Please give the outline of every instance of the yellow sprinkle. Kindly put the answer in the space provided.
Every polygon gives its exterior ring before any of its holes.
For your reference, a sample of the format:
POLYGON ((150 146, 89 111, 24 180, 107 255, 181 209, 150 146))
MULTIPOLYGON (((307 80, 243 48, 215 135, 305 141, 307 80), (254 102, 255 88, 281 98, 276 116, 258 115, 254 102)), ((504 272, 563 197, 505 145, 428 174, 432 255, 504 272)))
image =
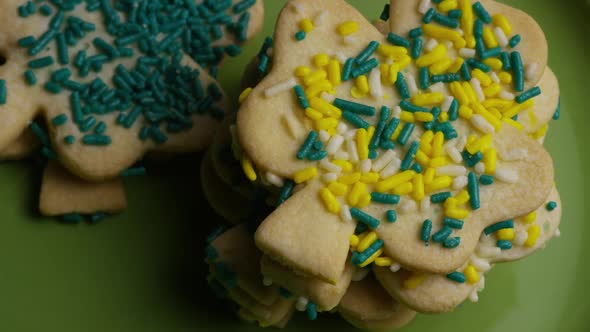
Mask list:
POLYGON ((375 242, 378 238, 377 234, 373 231, 372 231, 362 238, 357 247, 357 251, 359 252, 363 252, 364 251, 375 242))
POLYGON ((356 131, 356 144, 359 157, 360 160, 363 160, 368 159, 369 150, 368 146, 369 142, 367 131, 363 128, 362 128, 356 131))
POLYGON ((343 173, 344 172, 348 172, 352 171, 353 167, 352 163, 348 161, 344 160, 334 160, 331 162, 342 168, 343 173))
MULTIPOLYGON (((414 123, 415 121, 414 113, 413 113, 406 111, 402 111, 400 115, 400 120, 404 122, 410 123, 414 123)), ((402 126, 398 126, 398 128, 400 127, 402 126)))
POLYGON ((390 45, 386 44, 380 44, 377 49, 377 53, 378 53, 383 56, 388 57, 396 58, 400 58, 403 56, 408 54, 408 53, 407 49, 403 47, 390 45))
POLYGON ((364 93, 360 91, 357 87, 352 87, 350 91, 351 98, 352 97, 356 99, 360 99, 363 98, 367 96, 367 93, 364 93))
POLYGON ((493 108, 488 108, 488 110, 492 115, 498 119, 502 119, 502 113, 495 108, 491 107, 493 108))
POLYGON ((242 103, 248 96, 251 93, 252 89, 253 88, 248 87, 241 92, 239 96, 239 103, 242 103))
POLYGON ((327 188, 322 188, 319 192, 320 197, 323 203, 325 208, 330 212, 336 214, 340 212, 340 204, 331 191, 327 188))
POLYGON ((295 75, 298 77, 303 78, 307 76, 311 73, 311 69, 309 67, 303 66, 298 66, 295 71, 295 75))
POLYGON ((314 65, 317 67, 323 67, 329 64, 329 58, 327 54, 320 53, 320 54, 315 55, 313 58, 314 65))
POLYGON ((510 107, 514 104, 514 102, 510 100, 506 100, 497 98, 491 98, 484 100, 482 103, 483 106, 487 108, 496 108, 502 110, 506 109, 510 107))
POLYGON ((441 156, 444 142, 444 134, 440 131, 435 133, 432 142, 432 151, 431 156, 434 158, 441 156))
POLYGON ((527 229, 528 237, 524 244, 528 247, 532 247, 535 245, 540 234, 540 227, 537 225, 532 225, 527 229))
POLYGON ((327 72, 324 70, 320 69, 311 73, 304 78, 304 83, 306 86, 310 86, 316 82, 327 79, 327 72))
POLYGON ((393 260, 391 258, 387 257, 380 257, 375 260, 375 265, 382 267, 387 267, 392 265, 393 264, 393 260))
POLYGON ((457 82, 452 82, 450 85, 451 92, 461 105, 469 106, 469 98, 462 86, 461 83, 457 82))
POLYGON ((472 49, 474 49, 476 45, 476 41, 474 36, 470 35, 466 35, 465 39, 467 44, 466 47, 472 49))
POLYGON ((312 21, 306 17, 299 22, 299 28, 305 32, 306 33, 308 33, 312 31, 314 27, 312 21))
POLYGON ((448 112, 441 112, 441 113, 438 118, 437 118, 440 123, 449 121, 449 116, 448 112))
POLYGON ((313 97, 309 99, 310 106, 314 109, 320 112, 326 116, 331 117, 338 119, 341 117, 342 111, 338 108, 324 100, 324 99, 317 97, 313 97))
POLYGON ((362 194, 357 205, 358 208, 364 208, 368 206, 371 202, 371 195, 367 193, 363 193, 365 194, 362 194))
POLYGON ((459 0, 459 8, 462 12, 461 21, 461 28, 464 32, 465 36, 468 37, 473 36, 473 28, 474 20, 473 11, 471 3, 471 0, 459 0))
POLYGON ((376 129, 375 126, 369 126, 367 130, 367 138, 368 142, 370 142, 374 134, 376 129))
POLYGON ((520 103, 522 111, 523 110, 526 110, 532 108, 535 104, 535 99, 528 99, 528 100, 521 104, 520 103))
POLYGON ((463 272, 464 272, 466 279, 466 281, 470 284, 476 284, 480 279, 480 277, 476 269, 473 265, 469 264, 464 270, 463 272))
POLYGON ((463 90, 464 90, 468 98, 470 103, 474 103, 478 102, 478 99, 473 88, 470 83, 465 81, 465 82, 462 83, 463 90))
POLYGON ((488 174, 494 174, 496 169, 497 157, 496 150, 492 148, 489 148, 483 152, 483 160, 485 167, 485 172, 488 174))
POLYGON ((341 84, 341 75, 340 64, 338 60, 334 59, 333 59, 329 61, 328 68, 328 79, 331 83, 333 86, 337 86, 341 84))
POLYGON ((412 62, 412 58, 408 55, 404 56, 400 59, 398 59, 397 64, 399 64, 400 70, 404 69, 407 66, 412 62))
POLYGON ((548 125, 546 124, 544 124, 540 129, 536 131, 532 134, 532 138, 537 139, 539 139, 546 135, 548 129, 548 125))
POLYGON ((318 172, 316 167, 310 167, 296 172, 293 177, 295 183, 299 184, 305 182, 314 178, 318 175, 318 172))
POLYGON ((488 58, 484 60, 483 59, 483 63, 487 65, 493 69, 495 71, 499 71, 502 69, 503 65, 502 61, 496 58, 488 58))
POLYGON ((467 139, 466 144, 469 144, 475 141, 478 137, 478 135, 476 134, 472 134, 470 135, 469 135, 467 139))
POLYGON ((409 278, 405 279, 403 283, 403 287, 406 289, 415 289, 422 284, 422 282, 426 279, 428 275, 424 273, 413 272, 411 276, 409 278))
POLYGON ((362 268, 374 262, 383 252, 383 251, 384 250, 380 249, 378 250, 366 260, 363 263, 358 266, 362 268))
POLYGON ((457 0, 445 0, 438 4, 438 10, 442 12, 446 13, 451 10, 456 9, 458 6, 457 0))
POLYGON ((397 82, 398 74, 400 69, 400 65, 396 63, 395 63, 390 66, 389 65, 389 70, 387 75, 389 79, 387 83, 394 84, 397 82))
POLYGON ((413 190, 413 186, 412 182, 406 182, 399 185, 394 188, 393 193, 399 195, 403 195, 411 193, 413 190))
POLYGON ((393 135, 391 136, 391 140, 395 140, 399 137, 399 133, 400 134, 403 127, 404 126, 398 126, 396 130, 395 130, 393 135))
POLYGON ((447 165, 451 162, 450 161, 446 156, 444 157, 438 157, 431 159, 429 166, 429 167, 434 168, 436 168, 447 165))
POLYGON ((367 184, 374 184, 378 182, 379 180, 379 173, 373 172, 369 172, 361 175, 360 181, 367 184))
POLYGON ((366 192, 367 187, 364 183, 360 182, 356 182, 352 188, 350 192, 347 197, 347 201, 349 205, 353 206, 357 205, 362 194, 366 192))
POLYGON ((433 168, 427 168, 424 173, 424 181, 425 185, 432 183, 436 174, 436 170, 433 168))
POLYGON ((447 217, 458 219, 464 219, 468 217, 469 215, 469 211, 464 209, 455 208, 444 210, 447 217))
POLYGON ((447 210, 455 209, 459 204, 457 199, 453 197, 449 197, 444 203, 444 209, 447 210))
POLYGON ((251 181, 256 181, 257 177, 257 175, 253 167, 253 165, 251 161, 247 158, 243 158, 242 161, 242 167, 243 171, 247 178, 251 181))
POLYGON ((449 72, 452 73, 456 73, 460 70, 464 63, 464 59, 459 57, 455 59, 455 60, 452 64, 448 69, 449 72))
POLYGON ((337 127, 338 123, 338 120, 334 118, 323 118, 315 121, 316 128, 319 132, 321 130, 328 131, 337 127))
POLYGON ((432 141, 434 137, 434 133, 432 130, 428 130, 423 133, 420 140, 420 147, 431 144, 432 141))
POLYGON ((425 167, 429 165, 430 163, 430 159, 420 148, 416 154, 415 159, 421 166, 425 167))
POLYGON ((469 143, 465 147, 470 154, 475 154, 479 151, 485 151, 491 145, 492 141, 492 137, 489 133, 481 137, 469 143))
POLYGON ((333 90, 333 88, 332 84, 327 80, 326 79, 316 82, 310 86, 305 90, 305 93, 308 98, 316 97, 320 95, 321 92, 329 92, 333 90))
POLYGON ((498 240, 507 240, 511 241, 513 240, 515 235, 514 233, 514 229, 512 228, 505 228, 507 229, 502 229, 496 232, 496 237, 497 235, 498 240))
POLYGON ((447 28, 443 27, 433 24, 423 24, 423 30, 424 34, 430 37, 438 39, 443 39, 452 41, 454 43, 454 47, 458 49, 466 46, 466 42, 458 32, 452 29, 447 28))
POLYGON ((352 234, 349 239, 350 246, 354 249, 358 246, 359 241, 359 237, 353 234, 352 234))
POLYGON ((446 58, 442 60, 437 62, 429 67, 429 72, 433 75, 437 75, 445 73, 450 67, 453 63, 454 62, 450 58, 446 58))
POLYGON ((425 186, 425 190, 427 193, 431 193, 440 190, 450 187, 452 183, 452 178, 449 176, 439 176, 441 177, 436 177, 430 184, 426 185, 425 186))
POLYGON ((333 182, 328 185, 328 188, 334 195, 339 196, 344 196, 348 191, 348 186, 342 183, 338 182, 333 182))
POLYGON ((317 111, 310 107, 305 110, 305 115, 309 118, 313 120, 318 120, 323 118, 323 114, 317 111))
POLYGON ((377 183, 376 186, 377 191, 382 192, 386 192, 391 190, 395 187, 401 184, 412 180, 416 173, 415 171, 411 170, 407 170, 392 176, 388 178, 377 183))
POLYGON ((524 128, 522 124, 509 118, 503 118, 502 121, 512 126, 517 129, 522 131, 524 128))
POLYGON ((420 67, 425 67, 430 66, 446 58, 447 58, 447 48, 445 44, 441 43, 436 46, 429 52, 419 57, 416 61, 416 65, 420 67))
POLYGON ((494 34, 491 29, 487 26, 484 26, 483 31, 482 39, 483 39, 485 44, 487 48, 494 48, 499 46, 498 42, 494 34))
POLYGON ((498 77, 502 83, 506 84, 510 84, 512 81, 512 74, 509 73, 505 71, 500 71, 502 72, 498 73, 498 77))
POLYGON ((389 65, 385 63, 381 63, 379 66, 381 77, 382 83, 387 84, 389 83, 389 70, 390 66, 389 65))
POLYGON ((370 90, 367 76, 365 75, 361 75, 355 80, 355 84, 357 88, 358 88, 360 92, 365 94, 369 93, 370 90))
POLYGON ((358 23, 354 21, 348 21, 339 25, 337 28, 338 33, 342 36, 346 36, 358 31, 359 27, 358 23))
POLYGON ((468 202, 470 198, 470 196, 467 190, 463 190, 456 195, 455 194, 455 198, 457 202, 457 205, 462 205, 468 202))
POLYGON ((357 183, 360 179, 361 175, 360 172, 355 172, 349 174, 343 175, 338 178, 338 182, 340 182, 347 185, 351 185, 357 183))
POLYGON ((512 27, 511 25, 505 16, 501 14, 497 14, 493 16, 492 15, 492 20, 493 24, 499 27, 503 30, 507 37, 508 36, 512 34, 512 27))
POLYGON ((492 79, 489 76, 489 75, 479 69, 475 68, 477 69, 472 70, 472 76, 478 79, 483 87, 487 87, 492 83, 492 79))
POLYGON ((489 98, 497 96, 500 92, 501 92, 502 88, 499 83, 493 83, 488 87, 483 89, 483 92, 485 96, 489 98))
POLYGON ((528 111, 528 115, 530 123, 532 126, 536 126, 537 122, 537 118, 533 110, 532 109, 528 111))
POLYGON ((529 224, 535 221, 537 216, 536 211, 534 211, 530 213, 523 217, 523 220, 524 222, 529 224))
POLYGON ((414 104, 418 106, 422 106, 433 105, 439 104, 443 102, 444 98, 443 94, 438 92, 433 92, 435 93, 427 93, 417 94, 413 96, 412 95, 411 102, 414 104))
POLYGON ((496 131, 499 131, 502 127, 502 122, 491 114, 491 113, 484 108, 480 103, 476 102, 474 103, 473 104, 473 109, 475 113, 480 115, 483 117, 494 127, 496 131))
POLYGON ((425 191, 424 186, 425 188, 424 182, 424 178, 422 174, 418 174, 414 177, 413 182, 413 198, 417 201, 419 201, 423 199, 425 195, 425 191))

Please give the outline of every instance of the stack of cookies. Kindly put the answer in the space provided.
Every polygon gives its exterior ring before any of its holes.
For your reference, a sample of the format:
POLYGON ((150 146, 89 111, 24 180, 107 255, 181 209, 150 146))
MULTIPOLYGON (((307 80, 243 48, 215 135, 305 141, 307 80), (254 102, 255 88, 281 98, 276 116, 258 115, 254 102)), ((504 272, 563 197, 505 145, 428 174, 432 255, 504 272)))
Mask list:
POLYGON ((0 159, 10 160, 34 157, 45 167, 40 198, 40 210, 43 215, 60 216, 65 222, 78 222, 87 217, 95 223, 109 214, 119 212, 128 205, 120 177, 145 174, 140 161, 145 156, 165 157, 202 150, 210 145, 215 130, 225 116, 233 112, 231 104, 216 80, 217 71, 225 57, 238 55, 241 51, 240 45, 260 31, 263 20, 263 1, 252 0, 196 1, 42 1, 9 0, 1 2, 0 23, 0 159))
POLYGON ((217 294, 238 305, 239 317, 266 326, 285 326, 294 311, 304 311, 312 321, 322 311, 337 312, 355 327, 372 330, 395 329, 408 323, 419 313, 449 313, 466 300, 477 301, 487 273, 496 263, 521 259, 544 247, 548 240, 558 235, 562 207, 554 184, 553 161, 542 145, 550 120, 560 118, 558 81, 547 66, 548 48, 542 29, 526 13, 491 0, 393 1, 385 9, 376 27, 344 1, 290 0, 280 14, 273 38, 268 38, 247 71, 238 113, 221 126, 201 170, 203 189, 212 206, 229 224, 210 235, 206 255, 210 269, 209 282, 217 294))

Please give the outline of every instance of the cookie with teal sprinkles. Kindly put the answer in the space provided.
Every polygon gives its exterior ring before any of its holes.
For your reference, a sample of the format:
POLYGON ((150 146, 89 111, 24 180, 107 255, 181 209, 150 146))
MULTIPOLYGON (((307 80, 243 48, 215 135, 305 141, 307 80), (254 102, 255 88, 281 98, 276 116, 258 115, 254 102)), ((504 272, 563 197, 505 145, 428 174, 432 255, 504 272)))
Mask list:
POLYGON ((3 37, 0 47, 5 50, 6 63, 0 70, 2 82, 2 133, 0 137, 0 150, 14 142, 37 114, 46 119, 51 147, 67 169, 78 176, 93 181, 115 178, 151 150, 178 154, 202 149, 210 143, 215 128, 230 106, 220 86, 210 74, 215 74, 224 57, 239 55, 241 44, 258 32, 262 23, 263 8, 261 0, 219 1, 138 1, 131 3, 112 1, 61 2, 39 2, 27 7, 22 1, 5 1, 1 15, 3 37))
MULTIPOLYGON (((273 63, 266 78, 249 92, 238 111, 237 130, 243 161, 257 174, 272 173, 300 189, 285 200, 261 225, 255 234, 257 246, 272 259, 297 271, 312 275, 334 284, 342 273, 350 248, 350 237, 370 234, 374 241, 363 252, 353 251, 352 262, 359 266, 369 265, 379 258, 409 269, 433 273, 450 273, 464 264, 475 250, 480 235, 486 227, 500 220, 515 218, 536 209, 548 197, 553 181, 552 160, 543 147, 521 131, 510 114, 532 109, 538 89, 518 91, 538 82, 536 74, 527 80, 523 71, 529 61, 514 50, 515 68, 503 70, 497 48, 470 48, 460 33, 439 23, 418 23, 409 35, 384 36, 355 10, 342 1, 316 2, 292 0, 280 14, 273 40, 273 57, 282 61, 273 63), (494 82, 493 67, 514 80, 509 83, 494 82), (420 35, 437 40, 434 48, 417 41, 420 35), (514 149, 526 151, 526 158, 508 158, 514 149), (295 35, 304 25, 308 31, 304 40, 298 40, 295 35), (453 228, 444 222, 447 218, 458 220, 453 228), (432 224, 428 233, 423 226, 426 219, 432 224)), ((518 32, 526 42, 518 45, 542 51, 547 49, 545 38, 537 38, 539 25, 531 25, 518 32)), ((537 61, 537 74, 545 71, 542 53, 537 61)), ((498 26, 511 26, 505 12, 498 26)), ((482 31, 492 29, 495 23, 491 22, 482 31)), ((478 32, 478 46, 485 42, 478 32)))

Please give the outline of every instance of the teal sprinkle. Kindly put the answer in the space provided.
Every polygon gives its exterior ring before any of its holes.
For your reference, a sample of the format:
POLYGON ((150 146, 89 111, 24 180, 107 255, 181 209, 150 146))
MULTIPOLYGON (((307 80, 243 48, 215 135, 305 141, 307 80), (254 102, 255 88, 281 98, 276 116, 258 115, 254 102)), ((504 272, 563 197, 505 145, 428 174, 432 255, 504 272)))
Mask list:
POLYGON ((411 50, 410 54, 413 59, 417 59, 421 54, 422 53, 423 41, 421 38, 414 38, 413 41, 411 50))
POLYGON ((455 99, 453 99, 453 100, 450 107, 448 111, 450 121, 454 121, 458 119, 458 114, 459 104, 457 100, 455 99))
POLYGON ((338 98, 336 98, 333 103, 333 105, 343 110, 351 112, 356 114, 368 116, 373 116, 377 113, 375 107, 354 102, 345 100, 338 98))
POLYGON ((86 132, 92 128, 96 123, 96 119, 92 116, 90 116, 86 118, 79 127, 81 132, 86 132))
MULTIPOLYGON (((243 12, 255 4, 256 0, 242 0, 234 5, 232 9, 232 12, 235 14, 239 14, 243 12)), ((185 2, 192 2, 189 0, 185 2)))
POLYGON ((410 98, 410 92, 403 74, 400 72, 398 72, 396 84, 396 88, 397 88, 401 98, 404 99, 410 98))
POLYGON ((489 14, 482 4, 479 1, 472 5, 473 10, 475 13, 484 23, 489 24, 492 22, 491 16, 489 14))
POLYGON ((413 38, 417 38, 421 36, 422 36, 423 32, 421 27, 417 27, 409 31, 409 37, 413 39, 413 38))
POLYGON ((371 41, 365 49, 359 53, 359 55, 355 58, 355 62, 358 66, 366 62, 375 52, 379 45, 380 44, 376 41, 371 41))
POLYGON ((483 34, 483 30, 484 24, 482 20, 480 19, 476 19, 474 23, 473 33, 474 37, 478 38, 482 38, 483 34))
POLYGON ((380 144, 381 136, 383 135, 383 131, 384 131, 387 124, 387 119, 389 118, 391 110, 385 106, 382 106, 380 113, 380 118, 375 131, 373 135, 369 144, 369 148, 372 149, 376 149, 380 144))
POLYGON ((397 46, 401 46, 407 48, 409 48, 410 44, 410 41, 406 39, 405 38, 393 33, 389 33, 387 36, 387 38, 388 42, 392 44, 397 46))
POLYGON ((465 162, 467 167, 473 167, 479 162, 483 159, 483 154, 479 150, 476 154, 472 155, 467 151, 466 150, 462 152, 462 156, 465 162))
POLYGON ((459 73, 448 73, 446 74, 432 75, 431 80, 433 84, 441 82, 448 83, 456 81, 459 81, 461 77, 459 73))
POLYGON ((496 244, 501 250, 510 250, 512 247, 512 242, 508 240, 498 240, 496 244))
POLYGON ((69 135, 64 137, 64 143, 68 145, 72 145, 75 141, 75 137, 71 135, 69 135))
POLYGON ((415 105, 406 100, 402 100, 399 104, 399 105, 402 110, 414 113, 417 112, 428 112, 430 111, 426 108, 415 105))
POLYGON ((427 67, 421 67, 419 70, 419 84, 421 89, 424 90, 428 89, 430 85, 430 78, 429 71, 427 67))
POLYGON ((486 47, 485 45, 482 37, 477 37, 476 40, 476 47, 475 45, 476 53, 480 59, 483 59, 483 55, 486 51, 486 47))
POLYGON ((373 229, 376 229, 379 225, 379 220, 371 216, 356 208, 351 208, 350 211, 352 217, 356 220, 368 226, 373 229))
POLYGON ((430 8, 424 15, 422 19, 423 23, 427 24, 431 22, 436 12, 434 8, 430 8))
POLYGON ((490 72, 492 68, 483 63, 473 58, 469 58, 465 63, 466 63, 470 66, 481 70, 486 73, 490 72))
POLYGON ((41 58, 29 61, 28 64, 29 68, 36 69, 37 69, 49 66, 53 64, 54 62, 53 58, 51 56, 47 56, 41 58))
POLYGON ((457 20, 450 17, 442 14, 440 13, 435 13, 432 18, 434 22, 439 23, 439 24, 450 28, 455 29, 459 27, 459 23, 457 20))
POLYGON ((283 298, 288 299, 292 297, 292 295, 286 288, 280 287, 279 288, 279 293, 283 298))
POLYGON ((50 160, 56 160, 58 159, 57 155, 54 150, 46 146, 43 146, 41 149, 41 154, 46 158, 50 160))
POLYGON ((557 203, 555 201, 551 201, 547 203, 546 206, 547 211, 551 211, 550 212, 556 209, 557 207, 557 203))
POLYGON ((278 205, 280 205, 286 201, 292 194, 295 185, 293 181, 289 180, 286 180, 279 194, 279 198, 277 204, 278 205))
POLYGON ((60 85, 53 82, 46 82, 44 86, 44 89, 48 92, 52 94, 59 94, 62 90, 61 86, 60 85))
POLYGON ((18 9, 18 15, 23 18, 25 18, 29 16, 29 13, 27 8, 25 7, 27 6, 19 6, 18 9))
POLYGON ((515 101, 520 104, 521 104, 532 98, 533 98, 541 94, 541 90, 540 87, 536 86, 528 90, 517 96, 516 95, 515 101))
POLYGON ((389 223, 393 223, 396 222, 397 218, 397 214, 395 210, 388 210, 386 213, 386 219, 389 223))
POLYGON ((377 150, 375 149, 370 149, 369 151, 368 158, 372 160, 376 159, 378 155, 377 150))
POLYGON ((52 13, 52 9, 49 5, 45 4, 42 4, 44 5, 40 6, 39 11, 43 16, 50 16, 52 13))
MULTIPOLYGON (((433 121, 424 124, 424 128, 427 130, 431 130, 436 127, 435 126, 439 127, 442 126, 438 124, 438 120, 437 120, 441 113, 442 112, 438 106, 434 106, 431 111, 433 115, 433 121)), ((449 128, 452 129, 452 125, 448 124, 449 128)), ((443 134, 446 129, 447 128, 443 129, 443 134)), ((447 134, 445 134, 445 139, 447 136, 447 134)), ((435 129, 438 131, 438 128, 435 129)))
POLYGON ((40 53, 54 38, 57 32, 56 30, 52 29, 50 29, 39 37, 39 38, 32 47, 28 50, 29 55, 34 56, 40 53))
POLYGON ((390 139, 393 134, 396 130, 400 123, 400 119, 398 118, 392 118, 384 130, 381 139, 384 142, 390 142, 390 139))
POLYGON ((109 145, 113 142, 109 136, 100 135, 96 135, 90 134, 91 135, 87 135, 83 136, 82 140, 83 144, 93 146, 104 146, 109 145))
POLYGON ((352 263, 357 266, 361 265, 363 263, 369 258, 377 251, 381 248, 383 247, 384 243, 381 239, 378 239, 369 246, 366 250, 361 253, 355 251, 352 255, 352 263))
POLYGON ((459 9, 453 9, 455 10, 451 10, 447 13, 450 18, 455 19, 460 19, 462 16, 462 11, 459 9))
POLYGON ((154 141, 157 144, 161 144, 165 143, 168 139, 168 137, 157 127, 152 127, 151 132, 151 136, 154 141))
POLYGON ((348 58, 345 63, 343 67, 342 74, 342 81, 347 81, 351 78, 354 62, 354 58, 348 58))
POLYGON ((8 94, 6 85, 6 81, 2 79, 0 79, 0 105, 2 105, 6 104, 7 98, 7 94, 8 94))
POLYGON ((452 229, 450 227, 446 226, 445 226, 439 230, 439 231, 432 235, 432 241, 437 243, 441 243, 445 241, 450 235, 452 233, 452 229))
POLYGON ((305 39, 306 35, 307 34, 303 31, 299 31, 295 34, 295 38, 297 41, 301 41, 305 39))
POLYGON ((307 305, 306 308, 306 313, 309 320, 313 320, 312 321, 317 319, 317 309, 316 304, 310 301, 307 305))
POLYGON ((453 272, 447 275, 447 278, 458 283, 465 283, 466 279, 466 277, 463 273, 456 271, 453 272))
POLYGON ((300 148, 296 155, 297 159, 302 160, 303 160, 308 157, 311 151, 312 147, 314 143, 317 139, 318 138, 318 134, 314 131, 310 131, 306 139, 300 148))
POLYGON ((106 131, 106 124, 102 121, 101 121, 95 126, 94 131, 94 133, 97 134, 101 135, 102 134, 106 131))
POLYGON ((496 58, 500 56, 502 52, 502 51, 501 47, 496 47, 494 48, 488 49, 481 54, 481 59, 483 60, 489 58, 496 58))
POLYGON ((90 220, 92 224, 96 224, 108 217, 108 214, 107 214, 103 212, 97 212, 92 215, 91 214, 90 220))
POLYGON ((442 203, 452 196, 451 192, 441 192, 431 195, 431 198, 430 196, 431 203, 435 204, 442 203))
POLYGON ((371 201, 373 202, 387 204, 398 204, 400 200, 400 196, 395 194, 382 193, 378 192, 372 192, 371 195, 371 201))
POLYGON ((416 126, 412 123, 406 123, 402 129, 397 139, 398 143, 402 144, 400 145, 405 145, 408 141, 410 137, 416 126))
POLYGON ((411 167, 409 168, 413 170, 417 173, 418 174, 419 174, 423 172, 423 167, 418 163, 413 163, 411 167))
POLYGON ((514 228, 514 224, 513 220, 506 220, 491 225, 487 227, 483 230, 485 235, 489 235, 502 229, 513 228, 514 228))
POLYGON ((19 46, 24 48, 32 46, 35 42, 35 38, 32 36, 28 36, 26 37, 20 38, 17 42, 19 46))
POLYGON ((443 223, 444 225, 454 229, 459 229, 459 230, 463 228, 464 222, 461 220, 456 219, 447 217, 445 217, 443 221, 443 223))
POLYGON ((59 126, 63 125, 67 122, 68 118, 67 115, 63 114, 62 114, 55 116, 52 120, 53 126, 59 126))
POLYGON ((444 248, 451 249, 458 247, 460 244, 460 237, 454 237, 452 238, 448 238, 444 240, 443 245, 444 248))
POLYGON ((297 85, 294 87, 294 91, 295 93, 300 106, 304 109, 306 109, 310 106, 306 96, 305 95, 303 87, 301 85, 297 85))
POLYGON ((558 104, 556 109, 553 115, 552 119, 555 120, 559 120, 560 116, 560 104, 561 106, 560 97, 558 100, 558 104))
POLYGON ((515 51, 511 53, 511 63, 513 74, 513 81, 514 87, 517 92, 522 92, 524 89, 524 81, 525 79, 524 68, 521 57, 519 52, 515 51))
POLYGON ((327 157, 327 152, 325 151, 317 151, 310 153, 308 157, 308 160, 313 161, 318 161, 323 159, 327 157))
POLYGON ((485 175, 485 174, 480 176, 479 181, 482 185, 490 185, 494 183, 494 177, 490 175, 485 175))
POLYGON ((402 161, 400 168, 403 171, 407 170, 410 168, 411 164, 414 160, 416 154, 419 148, 419 143, 418 141, 414 141, 406 153, 402 161))
POLYGON ((54 82, 59 83, 63 82, 67 80, 71 77, 72 73, 70 69, 68 68, 63 68, 56 71, 51 74, 51 80, 54 82))
POLYGON ((469 66, 468 62, 464 62, 460 70, 461 76, 465 81, 469 81, 472 79, 471 70, 469 66))
POLYGON ((133 167, 135 168, 130 168, 125 170, 121 172, 121 176, 125 177, 138 176, 143 176, 147 174, 147 171, 145 167, 133 167))
POLYGON ((385 21, 389 20, 390 14, 390 4, 385 4, 383 9, 380 15, 380 20, 385 21))
POLYGON ((363 63, 354 69, 352 71, 352 78, 356 78, 371 71, 372 69, 376 68, 379 64, 379 63, 376 58, 371 58, 371 59, 363 63))
POLYGON ((69 213, 71 214, 66 214, 61 217, 62 221, 66 223, 78 223, 82 221, 83 219, 83 218, 80 214, 74 213, 69 213))
POLYGON ((501 68, 505 71, 509 71, 512 69, 511 62, 511 58, 509 53, 507 52, 502 52, 500 55, 500 60, 501 60, 503 64, 503 68, 501 68))
POLYGON ((69 63, 69 58, 68 47, 66 43, 66 39, 64 34, 59 32, 56 36, 57 50, 58 56, 58 60, 60 64, 65 65, 69 63))
POLYGON ((421 229, 420 236, 420 237, 423 242, 427 245, 429 241, 433 225, 431 220, 427 219, 423 222, 421 229))
POLYGON ((26 70, 24 73, 25 80, 28 85, 31 86, 36 84, 37 82, 37 78, 33 71, 31 70, 26 70))
POLYGON ((347 111, 343 111, 342 114, 342 118, 346 120, 353 125, 358 128, 361 128, 368 129, 369 125, 369 123, 357 115, 351 112, 347 111))
POLYGON ((509 41, 509 44, 510 48, 514 48, 519 44, 521 40, 521 36, 519 34, 515 34, 509 41))
POLYGON ((476 174, 473 172, 469 172, 468 177, 468 190, 470 197, 470 205, 473 210, 476 210, 480 208, 479 189, 479 185, 476 174))

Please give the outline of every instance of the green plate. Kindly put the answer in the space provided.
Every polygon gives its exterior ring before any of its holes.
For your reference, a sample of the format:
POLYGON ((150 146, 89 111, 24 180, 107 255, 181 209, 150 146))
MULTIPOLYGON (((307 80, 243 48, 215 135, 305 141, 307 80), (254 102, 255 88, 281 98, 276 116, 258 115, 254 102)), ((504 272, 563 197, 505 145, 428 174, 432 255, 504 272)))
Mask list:
MULTIPOLYGON (((204 263, 202 259, 204 236, 216 221, 199 190, 198 173, 200 156, 180 159, 178 167, 150 167, 151 176, 127 180, 130 208, 124 213, 95 226, 86 224, 64 225, 35 213, 40 169, 27 162, 0 164, 0 198, 3 203, 0 213, 0 331, 185 331, 193 329, 260 331, 257 327, 240 323, 216 301, 206 287, 204 263)), ((552 124, 546 145, 554 157, 557 181, 564 205, 562 236, 551 241, 548 248, 520 262, 499 265, 486 276, 487 284, 478 304, 467 303, 451 314, 436 316, 419 315, 404 331, 557 331, 590 331, 590 269, 585 258, 590 252, 590 225, 587 220, 590 177, 583 170, 590 162, 585 134, 590 117, 587 105, 588 78, 590 74, 587 19, 590 12, 587 1, 514 0, 508 1, 532 14, 545 30, 550 46, 550 63, 560 80, 562 95, 562 119, 552 124)), ((227 91, 234 96, 239 92, 239 72, 256 51, 264 36, 271 33, 278 11, 285 1, 266 0, 267 16, 264 33, 246 48, 244 53, 221 69, 220 78, 227 91)), ((341 331, 353 330, 335 315, 324 314, 313 324, 297 318, 289 330, 337 328, 341 331)), ((371 18, 378 17, 384 1, 350 1, 371 18)))

